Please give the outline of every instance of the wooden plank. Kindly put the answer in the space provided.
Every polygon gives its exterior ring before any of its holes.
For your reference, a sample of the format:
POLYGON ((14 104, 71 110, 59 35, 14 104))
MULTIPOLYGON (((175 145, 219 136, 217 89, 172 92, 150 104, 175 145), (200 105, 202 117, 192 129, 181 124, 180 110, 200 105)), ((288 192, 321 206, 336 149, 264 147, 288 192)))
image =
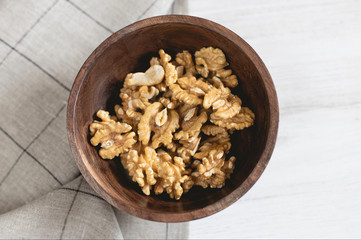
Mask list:
POLYGON ((359 147, 361 127, 361 83, 360 79, 361 67, 361 4, 357 1, 282 1, 236 1, 196 0, 189 2, 189 13, 218 22, 236 32, 252 46, 264 61, 270 72, 276 85, 280 106, 280 126, 278 140, 274 154, 265 172, 256 185, 239 201, 227 209, 210 217, 190 223, 190 238, 341 238, 361 237, 360 203, 361 195, 359 191, 360 183, 361 151, 359 147))

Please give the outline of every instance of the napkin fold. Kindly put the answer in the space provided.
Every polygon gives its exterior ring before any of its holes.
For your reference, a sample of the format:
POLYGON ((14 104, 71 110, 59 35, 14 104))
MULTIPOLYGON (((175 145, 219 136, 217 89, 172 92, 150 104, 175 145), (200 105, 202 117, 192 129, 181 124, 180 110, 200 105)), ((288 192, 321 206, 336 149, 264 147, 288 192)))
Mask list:
POLYGON ((105 239, 140 238, 153 239, 188 238, 188 224, 171 224, 148 221, 130 215, 113 207, 92 190, 80 174, 70 152, 66 131, 66 104, 73 81, 85 60, 99 44, 114 32, 138 20, 153 16, 176 13, 184 14, 186 10, 186 1, 180 0, 109 0, 100 2, 96 0, 32 0, 20 1, 2 0, 0 4, 0 163, 0 238, 51 239, 105 239))

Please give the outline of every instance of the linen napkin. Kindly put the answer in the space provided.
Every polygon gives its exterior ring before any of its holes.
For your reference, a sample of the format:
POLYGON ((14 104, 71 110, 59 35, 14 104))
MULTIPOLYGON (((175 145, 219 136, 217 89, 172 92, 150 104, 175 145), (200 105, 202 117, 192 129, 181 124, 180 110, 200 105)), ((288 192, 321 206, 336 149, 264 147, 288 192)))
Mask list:
POLYGON ((138 20, 152 16, 175 13, 184 14, 186 10, 186 2, 169 0, 109 0, 105 1, 91 0, 1 0, 0 5, 0 170, 0 238, 33 238, 60 239, 73 238, 98 239, 145 238, 149 239, 188 238, 188 223, 178 224, 159 223, 140 219, 114 208, 95 193, 81 176, 71 156, 66 133, 66 104, 73 81, 82 64, 94 49, 106 38, 119 29, 138 20))

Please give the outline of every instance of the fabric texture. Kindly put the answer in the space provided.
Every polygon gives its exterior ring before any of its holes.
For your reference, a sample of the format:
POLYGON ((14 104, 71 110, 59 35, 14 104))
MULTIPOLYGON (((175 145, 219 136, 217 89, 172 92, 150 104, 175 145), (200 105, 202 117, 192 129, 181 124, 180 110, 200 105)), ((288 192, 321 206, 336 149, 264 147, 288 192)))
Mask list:
POLYGON ((98 0, 1 0, 0 5, 0 175, 0 238, 53 239, 105 239, 140 238, 155 239, 188 238, 188 223, 177 224, 159 223, 137 218, 113 207, 94 192, 80 174, 71 155, 66 132, 66 104, 71 86, 78 71, 85 60, 98 45, 115 31, 138 20, 152 16, 175 13, 184 14, 186 10, 186 2, 181 0, 111 0, 99 2, 98 0))

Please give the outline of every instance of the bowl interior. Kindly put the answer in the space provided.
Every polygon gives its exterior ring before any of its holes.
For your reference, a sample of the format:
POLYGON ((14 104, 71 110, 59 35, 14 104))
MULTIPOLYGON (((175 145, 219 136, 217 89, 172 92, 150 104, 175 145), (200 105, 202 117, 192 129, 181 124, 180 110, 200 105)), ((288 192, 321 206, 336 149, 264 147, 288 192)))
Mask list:
MULTIPOLYGON (((255 167, 266 145, 266 141, 269 133, 270 117, 270 107, 265 85, 255 65, 242 49, 226 37, 210 29, 185 23, 163 23, 144 27, 135 31, 130 31, 110 42, 98 52, 84 71, 82 83, 78 93, 74 108, 73 122, 75 131, 77 147, 86 170, 112 199, 113 204, 134 213, 138 211, 147 211, 150 220, 152 213, 181 213, 199 210, 216 203, 221 199, 225 198, 237 189, 241 188, 237 198, 241 197, 251 186, 245 184, 247 178, 255 167), (120 103, 119 92, 126 74, 131 72, 144 71, 149 67, 149 61, 152 56, 158 56, 157 51, 161 48, 172 55, 183 50, 188 50, 192 53, 200 48, 209 46, 217 47, 223 50, 232 69, 239 79, 239 85, 233 90, 243 101, 243 106, 248 106, 255 112, 256 118, 254 126, 244 130, 235 132, 232 136, 232 145, 231 154, 237 157, 235 170, 223 189, 204 189, 200 187, 194 187, 178 201, 169 199, 167 194, 145 196, 137 185, 130 180, 127 173, 123 169, 118 158, 108 161, 102 160, 99 156, 96 149, 89 142, 90 137, 88 127, 95 117, 95 113, 100 109, 105 109, 114 114, 113 106, 120 103)), ((236 199, 229 199, 223 204, 228 205, 227 201, 232 202, 236 199)))

